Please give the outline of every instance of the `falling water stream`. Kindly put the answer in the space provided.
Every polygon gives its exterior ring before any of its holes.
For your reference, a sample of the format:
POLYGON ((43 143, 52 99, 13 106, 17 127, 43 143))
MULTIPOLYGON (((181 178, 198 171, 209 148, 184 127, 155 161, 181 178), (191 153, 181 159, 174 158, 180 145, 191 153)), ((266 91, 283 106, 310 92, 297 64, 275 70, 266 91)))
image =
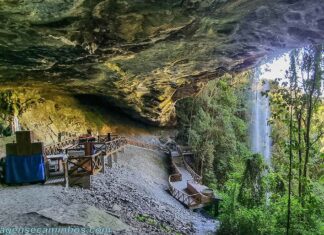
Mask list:
POLYGON ((266 80, 262 81, 260 79, 259 72, 255 70, 252 82, 251 113, 250 133, 251 149, 253 153, 258 153, 262 155, 267 165, 271 167, 271 128, 268 122, 271 114, 269 101, 268 97, 262 95, 262 93, 269 89, 269 81, 266 80))
MULTIPOLYGON (((268 80, 260 80, 260 70, 255 70, 253 75, 252 82, 251 105, 251 112, 250 135, 251 151, 254 153, 258 153, 262 155, 267 166, 271 169, 271 128, 269 122, 270 116, 271 114, 269 98, 261 93, 269 90, 270 86, 268 80)), ((266 192, 266 204, 269 205, 271 193, 267 187, 266 192)), ((263 173, 267 175, 268 170, 263 173)))
POLYGON ((13 132, 20 131, 21 129, 18 117, 15 115, 13 119, 13 132))

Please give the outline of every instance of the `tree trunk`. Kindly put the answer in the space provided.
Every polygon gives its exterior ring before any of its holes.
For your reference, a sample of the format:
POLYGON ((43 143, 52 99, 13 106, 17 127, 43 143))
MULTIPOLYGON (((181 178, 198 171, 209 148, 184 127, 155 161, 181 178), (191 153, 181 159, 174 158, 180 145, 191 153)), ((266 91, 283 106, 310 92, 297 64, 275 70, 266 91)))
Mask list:
POLYGON ((302 115, 300 109, 299 112, 297 116, 298 128, 298 161, 299 159, 298 168, 298 194, 300 200, 302 197, 302 161, 302 132, 301 134, 302 128, 302 115))
POLYGON ((287 219, 286 234, 289 235, 290 230, 291 218, 291 198, 292 180, 292 166, 293 156, 292 141, 293 135, 292 137, 293 125, 293 109, 291 105, 290 110, 289 131, 289 164, 288 183, 288 196, 287 215, 287 219))
MULTIPOLYGON (((314 51, 315 49, 314 62, 314 74, 312 75, 311 84, 310 90, 308 96, 307 114, 306 124, 305 145, 305 152, 304 173, 303 171, 304 183, 302 193, 304 193, 307 184, 308 168, 309 159, 311 147, 311 143, 310 139, 311 139, 310 133, 312 124, 312 119, 315 106, 316 108, 317 102, 316 93, 317 89, 321 89, 318 87, 318 83, 321 78, 321 67, 320 69, 321 63, 321 53, 322 47, 320 46, 315 46, 314 51)), ((304 204, 303 200, 302 203, 304 204)))

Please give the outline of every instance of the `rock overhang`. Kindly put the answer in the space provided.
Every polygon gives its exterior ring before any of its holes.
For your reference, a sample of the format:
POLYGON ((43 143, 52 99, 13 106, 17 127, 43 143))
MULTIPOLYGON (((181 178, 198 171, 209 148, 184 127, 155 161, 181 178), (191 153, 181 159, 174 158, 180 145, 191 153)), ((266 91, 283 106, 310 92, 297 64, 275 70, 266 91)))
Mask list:
POLYGON ((218 77, 226 73, 236 73, 254 67, 264 56, 270 56, 279 51, 286 51, 312 43, 320 43, 324 41, 324 3, 320 0, 275 0, 270 2, 265 0, 248 0, 230 1, 210 0, 204 1, 196 0, 168 1, 139 0, 135 1, 127 0, 48 0, 38 1, 16 0, 0 0, 0 28, 0 81, 5 82, 16 82, 54 84, 74 94, 89 94, 104 97, 108 103, 118 106, 133 117, 158 125, 167 125, 174 122, 174 103, 179 99, 198 91, 201 83, 218 77))

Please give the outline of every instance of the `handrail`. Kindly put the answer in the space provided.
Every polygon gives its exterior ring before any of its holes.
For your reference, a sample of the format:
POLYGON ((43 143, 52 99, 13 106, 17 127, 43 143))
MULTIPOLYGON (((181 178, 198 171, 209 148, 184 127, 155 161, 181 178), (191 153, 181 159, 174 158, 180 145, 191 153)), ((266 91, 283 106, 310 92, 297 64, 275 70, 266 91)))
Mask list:
POLYGON ((95 171, 101 170, 101 168, 99 164, 98 166, 98 161, 100 161, 100 158, 99 158, 104 152, 102 151, 100 151, 96 153, 91 155, 83 156, 69 156, 67 160, 67 162, 72 164, 74 165, 71 169, 67 168, 68 172, 68 175, 72 175, 73 173, 77 172, 78 169, 82 168, 86 173, 90 174, 94 174, 95 171), (91 166, 91 170, 88 169, 83 167, 83 164, 89 162, 90 162, 91 166), (75 160, 80 160, 82 159, 81 165, 76 162, 72 161, 75 160))
POLYGON ((190 166, 185 159, 184 155, 183 154, 182 147, 180 146, 178 146, 178 148, 182 157, 182 161, 183 161, 185 167, 191 175, 192 176, 194 181, 198 183, 202 183, 202 176, 201 176, 194 171, 190 166))
POLYGON ((169 181, 172 182, 182 181, 182 175, 180 174, 172 174, 170 175, 169 176, 169 181))
POLYGON ((181 174, 179 169, 172 159, 171 160, 171 166, 172 170, 174 173, 170 175, 169 176, 168 180, 169 190, 172 196, 189 207, 198 205, 199 203, 200 205, 200 195, 199 193, 190 195, 176 188, 172 185, 172 182, 181 181, 182 181, 182 174, 181 174))
MULTIPOLYGON (((111 136, 112 140, 108 141, 107 136, 99 135, 98 137, 97 144, 105 144, 106 146, 106 150, 111 150, 111 148, 118 148, 127 144, 152 150, 160 150, 164 151, 165 149, 162 147, 158 145, 147 143, 140 141, 112 134, 111 136), (108 149, 107 145, 109 145, 108 149)), ((64 146, 70 144, 74 144, 78 141, 78 137, 73 137, 68 139, 45 146, 45 154, 48 155, 56 153, 64 146)), ((100 146, 98 150, 103 150, 104 146, 100 146)))
MULTIPOLYGON (((99 142, 101 141, 105 142, 110 140, 108 140, 108 135, 98 135, 97 138, 99 142)), ((109 141, 115 140, 113 139, 119 138, 119 135, 115 134, 110 134, 110 135, 111 140, 109 141)))
MULTIPOLYGON (((80 167, 87 172, 92 173, 96 169, 97 165, 97 160, 100 161, 100 159, 96 159, 103 154, 107 155, 117 151, 121 148, 126 145, 133 145, 135 146, 153 150, 165 150, 164 148, 158 145, 147 143, 132 139, 118 136, 113 136, 116 137, 109 141, 104 140, 103 144, 98 138, 98 142, 93 143, 99 145, 95 154, 90 155, 81 157, 77 157, 69 156, 68 161, 76 159, 91 159, 91 171, 83 167, 77 163, 72 163, 75 165, 68 171, 68 175, 75 172, 80 167)), ((179 169, 172 158, 171 161, 171 165, 173 172, 169 177, 168 181, 170 193, 177 199, 189 207, 197 205, 210 199, 206 196, 200 193, 190 195, 183 191, 176 188, 172 185, 172 182, 182 181, 182 175, 179 169)), ((45 153, 50 154, 57 153, 64 145, 75 144, 79 139, 75 137, 45 147, 45 153)), ((186 168, 192 176, 195 182, 201 183, 201 176, 194 172, 194 171, 185 160, 182 154, 180 146, 177 146, 177 149, 180 153, 182 157, 182 160, 186 168)), ((77 146, 73 146, 74 148, 77 146)))
POLYGON ((78 137, 70 137, 72 138, 68 138, 58 142, 55 142, 49 145, 45 146, 46 147, 52 147, 58 145, 60 145, 64 143, 70 143, 74 141, 78 140, 78 137))
MULTIPOLYGON (((181 150, 182 160, 184 164, 185 168, 186 168, 193 178, 193 181, 200 184, 202 183, 202 176, 198 175, 190 166, 185 159, 184 154, 183 156, 182 152, 183 154, 182 149, 179 145, 179 149, 181 150)), ((200 192, 199 192, 196 194, 200 196, 201 203, 210 201, 210 197, 209 197, 205 195, 200 192)))
POLYGON ((73 159, 84 158, 94 158, 102 154, 103 152, 104 151, 100 151, 96 153, 91 155, 83 156, 69 156, 69 159, 73 159))
POLYGON ((78 140, 78 138, 76 137, 71 137, 71 138, 63 140, 63 141, 53 143, 53 144, 48 145, 44 147, 44 151, 46 155, 48 155, 57 153, 59 149, 66 145, 71 144, 75 144, 78 140))
POLYGON ((127 141, 125 137, 119 137, 111 141, 109 141, 105 143, 106 145, 106 154, 108 154, 117 150, 123 146, 125 146, 127 143, 127 141))
MULTIPOLYGON (((173 158, 171 158, 171 166, 173 169, 173 174, 169 175, 168 183, 169 185, 169 190, 172 196, 190 208, 197 206, 200 204, 210 203, 213 198, 209 196, 207 196, 200 192, 197 192, 193 194, 188 194, 184 191, 178 189, 173 186, 172 182, 181 181, 182 176, 179 169, 173 160, 173 158)), ((202 177, 195 172, 186 161, 183 153, 181 147, 177 144, 176 148, 179 153, 180 153, 181 157, 181 161, 184 165, 186 169, 190 174, 192 176, 193 180, 188 180, 196 183, 201 184, 202 180, 202 177)))
POLYGON ((171 195, 183 203, 188 206, 194 206, 200 204, 200 199, 201 198, 197 197, 201 195, 198 193, 190 195, 174 187, 171 182, 172 182, 171 180, 172 176, 177 175, 175 174, 171 175, 169 175, 169 188, 171 195))
POLYGON ((183 162, 185 167, 191 175, 193 177, 194 181, 198 183, 202 183, 202 177, 195 172, 186 161, 184 157, 183 158, 183 162))
POLYGON ((141 141, 128 138, 125 138, 127 142, 128 145, 132 145, 138 147, 144 148, 152 150, 159 150, 166 151, 164 150, 166 149, 161 146, 156 144, 146 143, 141 141))
MULTIPOLYGON (((179 169, 176 164, 175 164, 173 160, 171 160, 171 166, 173 174, 169 175, 175 177, 176 177, 179 179, 177 180, 176 181, 182 181, 182 175, 179 169)), ((171 181, 174 182, 175 182, 175 181, 171 181)))

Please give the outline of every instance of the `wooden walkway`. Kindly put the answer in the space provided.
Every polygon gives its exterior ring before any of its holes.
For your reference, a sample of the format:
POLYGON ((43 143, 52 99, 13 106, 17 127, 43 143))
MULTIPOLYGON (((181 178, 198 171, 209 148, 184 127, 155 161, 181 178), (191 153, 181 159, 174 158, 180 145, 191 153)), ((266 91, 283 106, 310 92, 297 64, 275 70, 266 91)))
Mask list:
POLYGON ((106 163, 108 160, 108 164, 111 168, 113 162, 117 161, 117 153, 124 150, 122 149, 127 145, 131 145, 152 150, 163 150, 160 146, 146 143, 137 140, 115 135, 111 136, 97 136, 94 141, 90 142, 91 146, 95 151, 92 155, 86 155, 86 142, 80 142, 79 137, 73 137, 60 142, 49 145, 45 147, 46 171, 47 179, 45 184, 65 184, 66 186, 71 185, 79 185, 83 187, 90 187, 90 176, 103 172, 104 172, 106 163))
POLYGON ((214 195, 213 191, 206 186, 202 184, 202 177, 197 174, 189 165, 183 156, 193 154, 189 152, 182 152, 178 145, 176 150, 170 150, 169 156, 171 159, 171 163, 172 173, 169 177, 169 188, 171 195, 187 207, 191 209, 195 209, 205 207, 205 206, 217 203, 218 204, 219 198, 214 195))
POLYGON ((174 187, 181 191, 185 191, 187 187, 187 182, 189 181, 193 181, 193 178, 190 173, 186 170, 184 166, 181 166, 177 165, 179 172, 181 175, 182 176, 181 181, 177 181, 173 182, 172 183, 174 187))
POLYGON ((214 195, 213 191, 202 184, 202 177, 195 172, 186 161, 184 156, 192 155, 189 149, 182 148, 174 144, 168 147, 162 147, 158 145, 145 143, 137 140, 114 135, 116 136, 107 138, 107 136, 98 136, 95 140, 91 142, 91 146, 96 150, 94 154, 85 156, 86 143, 80 142, 78 138, 72 138, 45 147, 45 153, 47 161, 47 168, 50 161, 57 161, 56 166, 59 170, 55 172, 50 172, 50 169, 47 170, 47 180, 46 184, 64 183, 66 186, 79 184, 84 187, 90 187, 90 176, 104 171, 106 159, 108 164, 111 168, 113 162, 117 160, 117 153, 122 150, 127 145, 131 145, 147 149, 167 152, 171 160, 171 167, 172 173, 169 177, 169 190, 172 196, 178 200, 187 207, 191 209, 201 208, 219 201, 220 199, 214 195))

